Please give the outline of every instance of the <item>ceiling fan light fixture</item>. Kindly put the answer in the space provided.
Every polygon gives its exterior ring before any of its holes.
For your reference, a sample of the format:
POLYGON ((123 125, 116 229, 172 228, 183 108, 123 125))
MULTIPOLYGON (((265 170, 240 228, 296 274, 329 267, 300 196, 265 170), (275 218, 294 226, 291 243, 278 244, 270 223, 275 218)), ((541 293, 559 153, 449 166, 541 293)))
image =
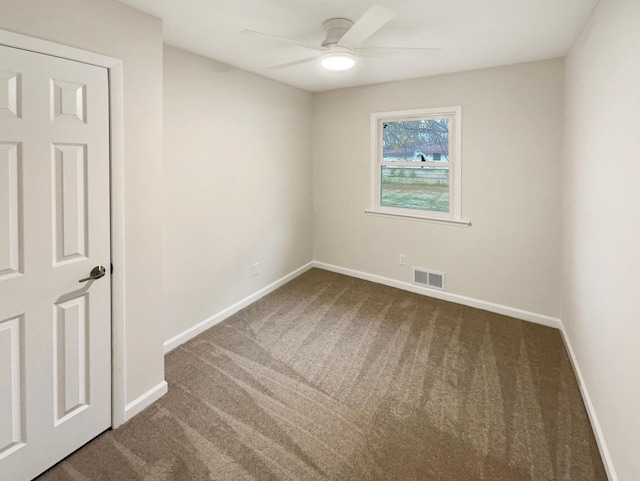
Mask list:
POLYGON ((324 68, 329 70, 338 71, 347 70, 351 68, 355 65, 355 57, 352 53, 348 52, 341 52, 330 52, 322 55, 321 60, 321 64, 324 68))

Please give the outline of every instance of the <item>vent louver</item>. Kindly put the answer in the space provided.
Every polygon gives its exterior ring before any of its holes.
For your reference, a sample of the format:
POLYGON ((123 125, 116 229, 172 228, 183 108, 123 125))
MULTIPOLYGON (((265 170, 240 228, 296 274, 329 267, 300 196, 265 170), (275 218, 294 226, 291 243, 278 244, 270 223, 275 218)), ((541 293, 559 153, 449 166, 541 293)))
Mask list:
POLYGON ((413 267, 413 282, 414 284, 430 288, 445 291, 445 274, 442 272, 434 271, 421 268, 413 267))

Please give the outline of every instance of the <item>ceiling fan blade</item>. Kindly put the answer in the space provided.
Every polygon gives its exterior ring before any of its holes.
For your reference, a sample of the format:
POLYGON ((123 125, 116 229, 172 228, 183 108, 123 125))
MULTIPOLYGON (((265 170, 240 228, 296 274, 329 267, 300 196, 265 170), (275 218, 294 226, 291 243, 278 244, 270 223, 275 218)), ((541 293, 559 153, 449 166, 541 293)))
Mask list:
POLYGON ((320 56, 316 56, 308 58, 307 58, 287 63, 269 67, 268 69, 271 70, 277 70, 287 68, 293 66, 310 62, 315 61, 320 56))
POLYGON ((343 35, 337 43, 338 46, 350 49, 354 49, 377 31, 384 25, 396 16, 397 12, 387 7, 373 4, 350 29, 343 35))
POLYGON ((418 53, 418 54, 425 53, 435 53, 440 51, 440 48, 432 48, 410 47, 368 47, 364 48, 359 48, 355 49, 356 55, 363 57, 382 57, 390 55, 397 52, 418 53))
POLYGON ((239 33, 246 35, 254 37, 278 41, 280 42, 289 44, 309 49, 319 51, 325 50, 324 48, 317 46, 312 45, 281 37, 280 37, 265 33, 251 30, 243 30, 239 33))

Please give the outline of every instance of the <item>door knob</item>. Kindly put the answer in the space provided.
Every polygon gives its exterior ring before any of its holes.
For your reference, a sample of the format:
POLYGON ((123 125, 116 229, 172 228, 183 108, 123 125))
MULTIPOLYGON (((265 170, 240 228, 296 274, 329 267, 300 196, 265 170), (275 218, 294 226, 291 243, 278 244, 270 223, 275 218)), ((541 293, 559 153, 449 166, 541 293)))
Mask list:
POLYGON ((78 281, 80 283, 92 280, 100 279, 101 277, 105 276, 106 272, 106 271, 105 267, 101 266, 95 266, 90 272, 90 273, 89 277, 87 277, 78 281))

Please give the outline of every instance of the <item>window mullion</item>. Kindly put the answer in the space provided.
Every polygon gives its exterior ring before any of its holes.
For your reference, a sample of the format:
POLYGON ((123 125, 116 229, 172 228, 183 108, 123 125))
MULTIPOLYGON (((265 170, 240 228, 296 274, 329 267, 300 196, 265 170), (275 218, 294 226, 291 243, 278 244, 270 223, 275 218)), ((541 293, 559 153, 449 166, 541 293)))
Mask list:
POLYGON ((408 162, 388 161, 380 161, 379 165, 383 166, 396 167, 415 167, 413 168, 421 167, 452 168, 452 164, 449 162, 424 162, 412 161, 408 162))

